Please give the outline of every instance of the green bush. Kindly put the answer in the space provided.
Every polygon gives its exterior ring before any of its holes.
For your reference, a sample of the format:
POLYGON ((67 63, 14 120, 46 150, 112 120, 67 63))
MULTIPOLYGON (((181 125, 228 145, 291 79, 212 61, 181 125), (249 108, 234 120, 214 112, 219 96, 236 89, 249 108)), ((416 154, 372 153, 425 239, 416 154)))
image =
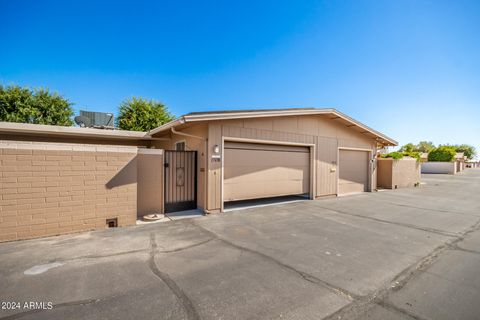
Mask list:
POLYGON ((382 155, 381 157, 384 158, 391 158, 397 160, 404 158, 405 156, 407 157, 411 157, 417 159, 417 161, 420 161, 420 154, 421 153, 412 151, 410 152, 403 152, 398 151, 394 152, 391 152, 387 154, 382 155))
POLYGON ((475 147, 470 145, 464 144, 460 145, 458 145, 454 146, 457 153, 458 152, 463 152, 465 156, 466 156, 468 160, 472 160, 476 155, 476 151, 475 147))
POLYGON ((412 151, 414 152, 404 152, 403 155, 406 156, 411 157, 417 159, 417 161, 420 161, 421 157, 421 156, 420 152, 416 152, 412 151))
POLYGON ((389 153, 381 156, 384 158, 392 158, 396 160, 401 159, 405 156, 404 155, 402 152, 391 152, 389 153))
POLYGON ((69 126, 73 125, 72 117, 74 113, 70 102, 59 94, 50 92, 48 89, 36 89, 32 90, 26 87, 12 86, 6 86, 0 85, 0 121, 10 122, 39 124, 52 125, 69 126))
POLYGON ((456 153, 455 148, 450 146, 442 146, 432 150, 428 155, 428 161, 435 162, 449 162, 454 161, 456 153))
POLYGON ((137 97, 133 97, 130 99, 125 100, 120 104, 119 115, 117 118, 117 127, 123 130, 142 131, 147 132, 160 126, 174 119, 174 116, 170 113, 165 105, 157 101, 137 97))

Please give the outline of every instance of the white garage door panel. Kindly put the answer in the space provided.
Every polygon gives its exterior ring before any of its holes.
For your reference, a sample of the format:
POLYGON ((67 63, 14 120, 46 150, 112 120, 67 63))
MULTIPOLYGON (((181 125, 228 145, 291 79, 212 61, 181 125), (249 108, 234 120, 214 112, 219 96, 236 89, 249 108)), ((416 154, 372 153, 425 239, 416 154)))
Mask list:
POLYGON ((309 192, 309 176, 310 158, 309 149, 305 147, 296 147, 226 142, 225 146, 224 155, 224 200, 227 201, 251 199, 286 195, 303 194, 309 192))
POLYGON ((339 194, 347 194, 368 191, 368 167, 369 153, 365 151, 347 150, 339 150, 339 194))

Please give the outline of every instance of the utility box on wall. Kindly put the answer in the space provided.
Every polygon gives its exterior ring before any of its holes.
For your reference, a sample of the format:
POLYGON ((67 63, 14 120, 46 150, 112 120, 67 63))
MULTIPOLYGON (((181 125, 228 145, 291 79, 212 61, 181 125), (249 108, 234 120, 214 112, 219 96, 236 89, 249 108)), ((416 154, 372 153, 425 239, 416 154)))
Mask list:
POLYGON ((421 166, 417 159, 406 157, 405 158, 396 160, 391 158, 379 158, 377 162, 377 188, 392 189, 412 187, 419 185, 421 177, 421 166))

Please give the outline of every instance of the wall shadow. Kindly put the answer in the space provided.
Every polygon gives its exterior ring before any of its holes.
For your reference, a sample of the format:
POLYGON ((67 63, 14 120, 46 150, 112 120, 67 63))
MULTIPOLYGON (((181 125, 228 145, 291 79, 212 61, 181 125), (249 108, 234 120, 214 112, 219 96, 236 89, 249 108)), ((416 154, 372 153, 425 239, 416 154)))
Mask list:
POLYGON ((137 168, 138 156, 136 156, 113 176, 105 185, 107 189, 112 189, 116 187, 137 183, 137 168))

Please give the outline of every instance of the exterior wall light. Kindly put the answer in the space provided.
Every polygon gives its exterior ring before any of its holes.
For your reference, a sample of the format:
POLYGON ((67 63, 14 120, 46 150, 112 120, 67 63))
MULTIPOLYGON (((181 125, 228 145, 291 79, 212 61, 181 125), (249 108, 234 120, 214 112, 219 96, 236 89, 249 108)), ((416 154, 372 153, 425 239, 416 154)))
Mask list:
POLYGON ((219 145, 214 145, 213 148, 213 153, 217 155, 220 154, 220 149, 219 145))

